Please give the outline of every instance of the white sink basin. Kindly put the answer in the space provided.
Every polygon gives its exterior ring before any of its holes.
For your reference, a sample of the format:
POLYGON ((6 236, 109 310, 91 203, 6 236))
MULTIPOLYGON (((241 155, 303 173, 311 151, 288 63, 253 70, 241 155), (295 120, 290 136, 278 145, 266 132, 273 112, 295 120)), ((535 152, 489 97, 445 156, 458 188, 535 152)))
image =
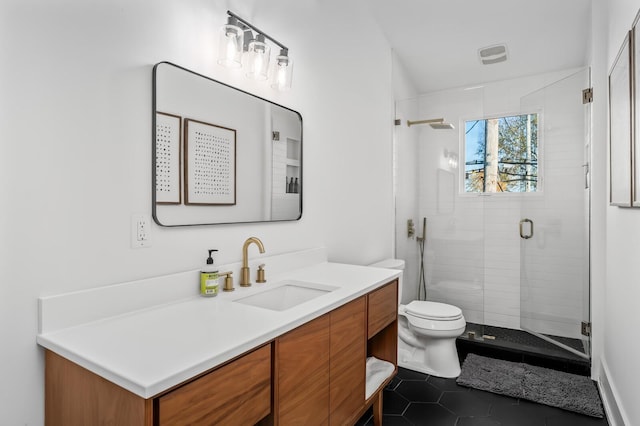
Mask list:
POLYGON ((338 288, 322 284, 291 280, 279 282, 271 285, 271 288, 252 295, 233 300, 235 302, 277 311, 283 311, 328 293, 338 288))

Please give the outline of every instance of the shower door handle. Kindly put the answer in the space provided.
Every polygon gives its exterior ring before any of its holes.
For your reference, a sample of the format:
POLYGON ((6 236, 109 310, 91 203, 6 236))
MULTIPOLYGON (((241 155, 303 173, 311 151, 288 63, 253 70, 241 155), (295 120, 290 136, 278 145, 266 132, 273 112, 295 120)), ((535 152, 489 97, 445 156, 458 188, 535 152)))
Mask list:
POLYGON ((590 177, 590 167, 589 163, 585 163, 584 165, 583 163, 584 170, 585 184, 584 189, 589 189, 589 187, 590 181, 589 183, 590 177))
POLYGON ((533 221, 527 218, 523 219, 519 222, 519 229, 520 237, 523 239, 529 239, 533 237, 534 233, 534 226, 533 221), (525 222, 529 224, 529 233, 527 234, 524 233, 524 226, 525 222))

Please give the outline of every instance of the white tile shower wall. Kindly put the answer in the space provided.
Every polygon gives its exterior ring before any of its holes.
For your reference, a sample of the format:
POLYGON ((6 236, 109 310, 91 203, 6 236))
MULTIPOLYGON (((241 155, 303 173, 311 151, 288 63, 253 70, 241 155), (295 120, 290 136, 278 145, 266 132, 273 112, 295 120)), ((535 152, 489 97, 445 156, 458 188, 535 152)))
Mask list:
POLYGON ((272 194, 282 195, 286 193, 287 182, 286 154, 286 145, 282 143, 278 143, 277 141, 272 141, 272 194))
POLYGON ((519 328, 520 304, 519 282, 520 276, 520 242, 518 225, 520 217, 519 199, 494 196, 485 198, 484 209, 485 229, 485 243, 484 247, 485 255, 484 281, 485 285, 485 320, 487 324, 511 328, 519 328))
POLYGON ((272 220, 290 220, 296 217, 299 211, 299 197, 294 194, 287 193, 287 183, 292 177, 287 175, 287 161, 286 140, 283 142, 273 141, 272 170, 272 183, 270 205, 272 220))
MULTIPOLYGON (((527 108, 545 101, 544 164, 545 191, 524 201, 519 195, 472 196, 459 194, 461 172, 455 171, 455 199, 453 211, 445 212, 439 207, 440 192, 447 189, 438 184, 437 172, 444 149, 457 153, 462 164, 460 139, 465 119, 518 112, 522 97, 577 70, 568 71, 491 84, 476 90, 457 89, 424 95, 420 98, 421 118, 444 116, 457 125, 459 131, 438 133, 427 128, 421 129, 420 164, 420 211, 430 219, 427 262, 428 278, 428 299, 451 303, 461 307, 468 321, 517 329, 521 327, 521 311, 530 318, 530 327, 539 327, 549 334, 577 337, 575 324, 581 318, 582 286, 584 277, 585 249, 584 224, 574 218, 575 212, 583 210, 583 197, 579 187, 585 182, 582 172, 582 144, 575 142, 576 138, 560 126, 560 121, 573 119, 564 114, 565 105, 548 98, 559 94, 542 91, 526 96, 527 108), (519 222, 524 216, 534 219, 536 238, 526 242, 519 237, 519 222), (532 282, 525 291, 521 291, 521 277, 532 282)), ((569 86, 561 88, 559 95, 579 88, 569 86)))

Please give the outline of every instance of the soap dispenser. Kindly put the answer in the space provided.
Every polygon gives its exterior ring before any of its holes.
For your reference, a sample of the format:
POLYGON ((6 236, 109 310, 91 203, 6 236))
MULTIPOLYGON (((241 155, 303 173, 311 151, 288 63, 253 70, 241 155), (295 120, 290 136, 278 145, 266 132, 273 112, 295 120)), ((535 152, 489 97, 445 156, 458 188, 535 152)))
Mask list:
POLYGON ((206 297, 214 297, 218 295, 219 289, 219 272, 216 266, 214 266, 214 255, 219 250, 213 249, 208 250, 209 256, 206 260, 206 264, 202 269, 200 275, 200 295, 206 297))

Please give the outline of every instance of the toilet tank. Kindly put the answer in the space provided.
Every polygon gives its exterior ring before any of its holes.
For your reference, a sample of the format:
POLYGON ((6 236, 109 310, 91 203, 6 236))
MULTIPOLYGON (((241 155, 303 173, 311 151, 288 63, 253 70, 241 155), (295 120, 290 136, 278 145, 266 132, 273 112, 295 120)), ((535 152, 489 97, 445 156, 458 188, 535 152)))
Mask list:
MULTIPOLYGON (((402 259, 389 258, 391 259, 387 259, 368 265, 372 267, 390 269, 403 271, 405 268, 405 261, 402 259)), ((398 280, 398 303, 401 303, 402 297, 402 291, 403 287, 402 274, 401 274, 398 280)))

